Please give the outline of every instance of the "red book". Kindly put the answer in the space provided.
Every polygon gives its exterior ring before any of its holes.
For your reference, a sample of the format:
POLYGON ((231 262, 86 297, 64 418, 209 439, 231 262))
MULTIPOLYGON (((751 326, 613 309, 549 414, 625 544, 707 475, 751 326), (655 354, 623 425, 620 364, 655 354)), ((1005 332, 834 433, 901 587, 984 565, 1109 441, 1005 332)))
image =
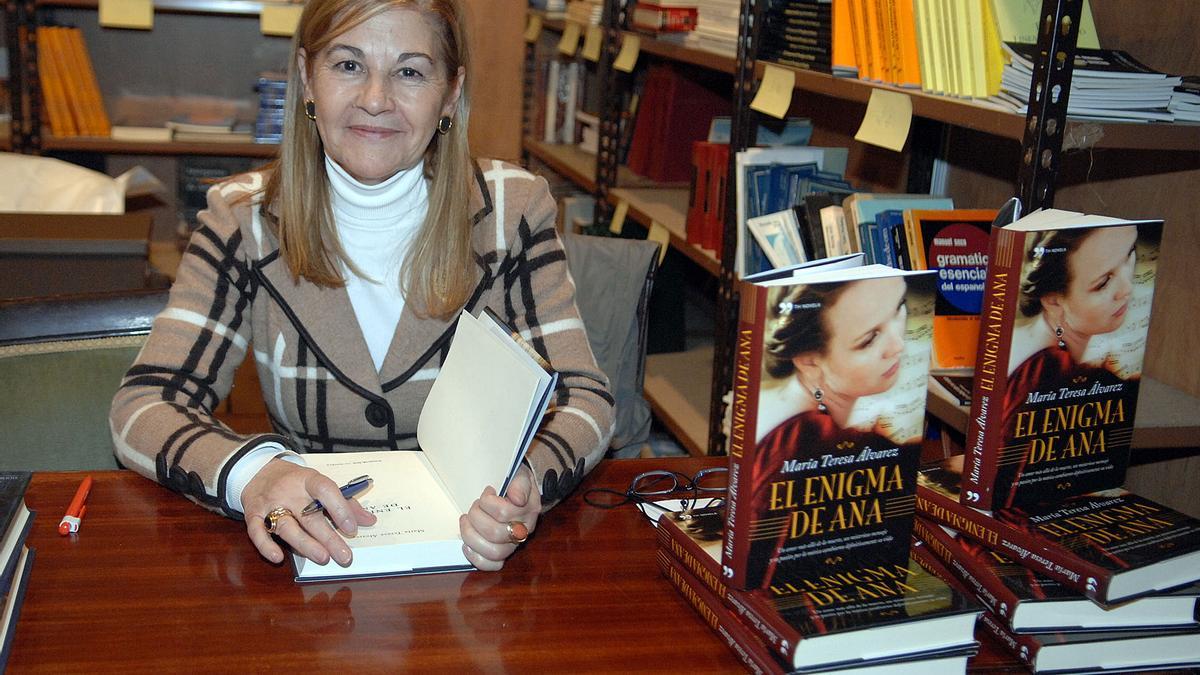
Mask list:
POLYGON ((796 668, 879 668, 920 659, 924 672, 962 672, 968 651, 973 647, 972 632, 978 605, 966 595, 956 592, 923 568, 930 562, 914 560, 925 553, 904 546, 902 565, 861 560, 857 569, 793 580, 795 585, 805 587, 751 592, 728 588, 721 578, 717 555, 723 521, 720 507, 667 514, 659 519, 658 544, 660 565, 666 562, 691 581, 696 593, 710 596, 705 614, 725 616, 721 625, 737 624, 748 629, 752 642, 743 641, 743 647, 753 644, 796 668))
POLYGON ((695 246, 704 247, 707 242, 706 222, 708 217, 707 211, 709 207, 709 183, 711 179, 711 170, 709 158, 712 144, 702 141, 697 141, 692 144, 692 178, 689 194, 689 205, 685 223, 686 241, 695 246))
POLYGON ((926 548, 938 557, 945 567, 991 611, 1016 633, 1141 629, 1175 627, 1197 627, 1197 598, 1200 593, 1200 585, 1188 586, 1178 592, 1149 596, 1108 607, 1095 603, 1078 591, 1014 562, 1009 558, 978 543, 970 541, 939 525, 918 516, 914 526, 914 535, 926 543, 926 548))
POLYGON ((661 548, 656 553, 656 560, 664 576, 670 581, 713 631, 741 660, 752 673, 785 673, 783 666, 758 638, 737 619, 721 599, 683 567, 680 560, 661 548))
POLYGON ((1071 496, 1122 485, 1128 461, 1162 233, 1162 221, 1129 221, 1050 209, 1039 211, 1008 225, 992 228, 970 415, 968 421, 962 496, 968 505, 989 509, 1053 502, 1071 496))
POLYGON ((705 247, 713 251, 719 260, 723 254, 724 236, 724 227, 729 189, 728 181, 730 160, 728 143, 715 144, 709 157, 710 169, 714 178, 710 183, 709 200, 710 208, 705 229, 707 234, 705 247))
POLYGON ((979 633, 995 638, 1034 673, 1051 672, 1123 672, 1129 670, 1170 669, 1200 665, 1200 631, 1183 629, 1139 631, 1021 634, 1015 633, 1001 620, 989 612, 984 612, 979 621, 979 633))
POLYGON ((1110 604, 1155 592, 1170 589, 1200 580, 1200 521, 1125 490, 1110 490, 1073 497, 1049 506, 1004 509, 989 513, 963 505, 960 500, 961 455, 934 465, 922 467, 919 474, 916 503, 918 513, 988 547, 1045 576, 1061 582, 1099 603, 1110 604))
POLYGON ((824 259, 746 277, 742 282, 733 392, 728 514, 722 560, 731 587, 762 590, 816 567, 829 572, 856 563, 865 555, 905 557, 910 536, 928 378, 934 273, 897 270, 881 265, 851 267, 862 255, 824 259))

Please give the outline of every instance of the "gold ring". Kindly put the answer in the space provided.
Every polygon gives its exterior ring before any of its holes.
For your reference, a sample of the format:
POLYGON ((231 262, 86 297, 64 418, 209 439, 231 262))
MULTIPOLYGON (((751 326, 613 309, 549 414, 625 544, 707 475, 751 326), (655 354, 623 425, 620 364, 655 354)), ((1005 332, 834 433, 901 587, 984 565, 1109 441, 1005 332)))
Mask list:
POLYGON ((523 543, 527 540, 529 535, 527 526, 523 523, 519 521, 511 521, 506 524, 506 527, 510 542, 515 545, 519 545, 523 543), (517 537, 514 526, 520 526, 526 534, 521 537, 517 537))
POLYGON ((284 507, 276 507, 269 512, 264 518, 264 522, 266 526, 267 531, 272 534, 276 533, 280 520, 285 517, 289 517, 296 518, 291 510, 284 507))

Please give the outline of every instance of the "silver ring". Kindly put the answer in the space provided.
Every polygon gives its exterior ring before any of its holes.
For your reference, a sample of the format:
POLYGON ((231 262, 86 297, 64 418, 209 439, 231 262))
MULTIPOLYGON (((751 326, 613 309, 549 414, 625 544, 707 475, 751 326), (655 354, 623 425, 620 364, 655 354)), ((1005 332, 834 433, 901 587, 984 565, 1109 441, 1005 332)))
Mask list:
POLYGON ((285 507, 276 507, 269 512, 264 518, 264 523, 269 534, 276 534, 280 520, 286 517, 295 518, 294 513, 285 507))

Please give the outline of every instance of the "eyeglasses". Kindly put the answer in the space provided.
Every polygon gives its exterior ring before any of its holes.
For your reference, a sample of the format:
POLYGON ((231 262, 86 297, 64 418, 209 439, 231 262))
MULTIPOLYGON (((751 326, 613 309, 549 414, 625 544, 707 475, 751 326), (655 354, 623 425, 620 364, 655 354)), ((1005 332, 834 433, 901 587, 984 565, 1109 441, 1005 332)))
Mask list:
MULTIPOLYGON (((664 469, 648 471, 635 476, 625 492, 607 488, 591 488, 584 493, 584 501, 593 507, 609 509, 616 508, 630 503, 663 511, 675 510, 654 502, 674 496, 679 502, 680 510, 721 505, 728 486, 728 468, 723 466, 706 468, 691 476, 678 472, 664 469), (706 497, 708 503, 700 504, 706 497)), ((650 518, 644 507, 639 509, 650 518)))

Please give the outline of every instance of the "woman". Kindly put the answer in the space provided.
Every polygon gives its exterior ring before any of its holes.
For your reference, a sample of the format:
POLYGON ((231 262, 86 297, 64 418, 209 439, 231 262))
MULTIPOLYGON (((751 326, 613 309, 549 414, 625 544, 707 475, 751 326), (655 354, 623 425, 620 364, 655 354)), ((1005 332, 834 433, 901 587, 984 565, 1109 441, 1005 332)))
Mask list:
MULTIPOLYGON (((858 412, 862 399, 891 391, 901 379, 907 329, 909 286, 904 276, 892 276, 829 284, 799 285, 782 289, 783 293, 769 302, 768 332, 764 346, 764 376, 778 379, 773 403, 759 411, 758 426, 769 429, 757 443, 749 487, 750 501, 755 514, 751 520, 762 524, 757 534, 774 535, 752 539, 747 578, 751 586, 764 587, 772 583, 777 555, 786 556, 789 536, 777 507, 786 499, 773 485, 841 469, 879 465, 879 461, 894 463, 903 459, 855 460, 864 449, 886 453, 919 439, 920 423, 858 412), (830 467, 820 462, 829 454, 855 464, 830 467)), ((888 400, 887 407, 894 411, 905 408, 903 400, 888 400)), ((924 410, 923 401, 913 412, 918 419, 924 410)), ((915 471, 916 453, 906 453, 913 456, 909 463, 915 471)), ((791 494, 802 495, 805 489, 796 488, 791 494)), ((906 555, 907 545, 897 547, 906 555)))
POLYGON ((841 283, 790 287, 770 308, 773 328, 764 345, 764 373, 780 383, 774 405, 760 411, 758 427, 766 432, 757 443, 760 454, 853 432, 884 434, 877 417, 864 420, 854 415, 859 399, 888 391, 899 380, 908 312, 906 300, 907 283, 899 276, 841 283))
POLYGON ((212 188, 168 303, 114 400, 111 421, 118 457, 128 466, 210 508, 245 520, 248 536, 263 556, 274 563, 285 559, 279 540, 314 562, 348 565, 352 555, 343 538, 375 520, 356 501, 344 499, 332 481, 304 466, 302 453, 360 450, 414 450, 417 416, 447 349, 459 311, 490 308, 524 334, 560 374, 559 391, 527 458, 504 498, 488 487, 459 522, 466 557, 479 569, 497 570, 536 526, 539 513, 569 492, 605 451, 612 424, 612 402, 604 375, 595 365, 574 302, 573 287, 553 225, 555 206, 544 181, 500 161, 471 161, 467 147, 470 77, 464 13, 457 0, 309 0, 295 35, 280 156, 270 167, 212 188), (239 436, 212 419, 211 412, 230 389, 234 371, 251 346, 276 435, 239 436), (328 515, 295 516, 313 499, 320 500, 328 515))
MULTIPOLYGON (((1062 229, 1040 232, 1028 238, 1022 272, 1019 309, 1021 316, 1014 329, 1008 367, 1010 380, 1003 399, 1001 422, 1004 433, 1003 446, 1012 452, 1011 460, 999 463, 996 486, 1010 486, 1004 505, 1012 505, 1028 460, 1028 442, 1018 440, 1014 432, 1017 413, 1030 410, 1029 401, 1041 399, 1049 405, 1060 404, 1059 389, 1083 381, 1107 386, 1123 380, 1114 372, 1120 368, 1114 354, 1095 355, 1089 348, 1096 337, 1115 332, 1127 322, 1133 298, 1138 228, 1131 226, 1062 229)), ((1123 386, 1123 394, 1133 396, 1126 403, 1132 413, 1137 389, 1123 386)))

